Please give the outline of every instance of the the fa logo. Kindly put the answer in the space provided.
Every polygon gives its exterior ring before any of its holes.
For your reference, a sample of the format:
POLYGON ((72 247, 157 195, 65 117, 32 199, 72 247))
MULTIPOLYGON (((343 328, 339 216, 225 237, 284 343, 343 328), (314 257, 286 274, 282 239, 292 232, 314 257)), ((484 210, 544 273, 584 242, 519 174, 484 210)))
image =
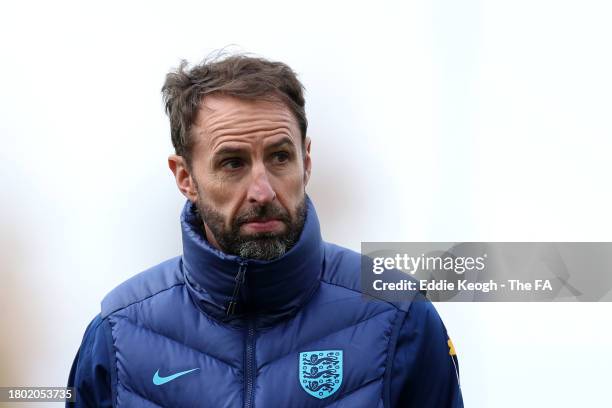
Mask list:
POLYGON ((301 352, 299 356, 299 378, 301 387, 309 394, 317 398, 322 399, 329 397, 339 389, 343 379, 343 354, 342 350, 320 350, 316 351, 301 352))

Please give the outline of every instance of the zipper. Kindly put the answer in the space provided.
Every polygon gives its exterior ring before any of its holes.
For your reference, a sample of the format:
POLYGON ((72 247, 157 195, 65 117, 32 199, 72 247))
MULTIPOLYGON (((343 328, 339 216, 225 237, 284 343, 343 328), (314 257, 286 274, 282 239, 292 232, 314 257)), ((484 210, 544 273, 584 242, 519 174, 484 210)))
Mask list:
POLYGON ((239 267, 238 272, 235 278, 236 283, 235 284, 233 292, 232 297, 226 309, 226 315, 230 316, 234 314, 235 310, 238 300, 240 289, 245 280, 246 271, 247 267, 247 262, 243 260, 239 260, 239 267))
POLYGON ((245 357, 245 385, 244 408, 251 408, 254 403, 254 393, 255 371, 255 358, 254 353, 255 333, 254 322, 249 322, 246 340, 245 357))
MULTIPOLYGON (((254 350, 255 336, 255 327, 253 321, 249 321, 246 335, 245 356, 244 404, 244 408, 252 408, 254 403, 255 362, 254 350)), ((247 262, 244 260, 239 260, 239 266, 237 274, 235 278, 235 284, 232 297, 226 309, 226 315, 230 316, 234 314, 238 301, 240 293, 240 287, 244 284, 247 267, 247 262)))

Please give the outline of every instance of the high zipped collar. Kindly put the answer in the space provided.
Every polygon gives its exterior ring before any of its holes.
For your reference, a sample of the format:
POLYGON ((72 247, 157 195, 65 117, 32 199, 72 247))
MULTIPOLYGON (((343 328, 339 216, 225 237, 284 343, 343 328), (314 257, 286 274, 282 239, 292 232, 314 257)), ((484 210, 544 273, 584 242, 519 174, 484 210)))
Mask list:
POLYGON ((205 237, 203 226, 192 202, 187 200, 181 215, 181 221, 183 244, 183 270, 188 288, 192 297, 203 311, 222 321, 226 321, 245 317, 245 315, 258 317, 263 323, 282 318, 293 313, 306 302, 318 286, 323 260, 323 245, 318 218, 310 198, 306 197, 306 218, 303 230, 296 245, 281 257, 271 261, 244 259, 234 255, 227 254, 211 246, 205 237), (240 284, 237 296, 233 298, 241 268, 244 279, 240 284), (236 300, 235 307, 230 308, 231 300, 236 300))

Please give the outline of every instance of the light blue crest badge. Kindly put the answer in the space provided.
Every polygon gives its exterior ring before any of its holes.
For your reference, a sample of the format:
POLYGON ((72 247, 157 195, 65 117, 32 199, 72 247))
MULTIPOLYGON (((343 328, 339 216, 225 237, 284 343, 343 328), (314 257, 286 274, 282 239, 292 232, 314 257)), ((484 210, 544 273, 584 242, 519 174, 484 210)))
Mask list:
POLYGON ((342 350, 321 350, 313 351, 301 352, 299 356, 299 376, 300 384, 305 391, 316 398, 323 399, 328 397, 337 391, 342 383, 343 377, 343 354, 342 350))

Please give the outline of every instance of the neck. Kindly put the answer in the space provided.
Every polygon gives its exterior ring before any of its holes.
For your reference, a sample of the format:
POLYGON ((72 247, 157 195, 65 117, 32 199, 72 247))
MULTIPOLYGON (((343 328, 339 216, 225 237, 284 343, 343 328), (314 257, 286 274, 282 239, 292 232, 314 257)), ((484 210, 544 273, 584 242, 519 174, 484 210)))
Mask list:
POLYGON ((181 219, 183 234, 183 263, 185 276, 191 295, 205 312, 220 320, 225 321, 257 316, 261 320, 266 321, 279 319, 295 312, 301 307, 317 288, 322 265, 323 247, 318 219, 313 204, 307 196, 306 201, 306 218, 303 229, 296 244, 282 256, 270 261, 247 259, 225 253, 205 237, 208 233, 195 212, 195 205, 189 201, 185 205, 181 219))

